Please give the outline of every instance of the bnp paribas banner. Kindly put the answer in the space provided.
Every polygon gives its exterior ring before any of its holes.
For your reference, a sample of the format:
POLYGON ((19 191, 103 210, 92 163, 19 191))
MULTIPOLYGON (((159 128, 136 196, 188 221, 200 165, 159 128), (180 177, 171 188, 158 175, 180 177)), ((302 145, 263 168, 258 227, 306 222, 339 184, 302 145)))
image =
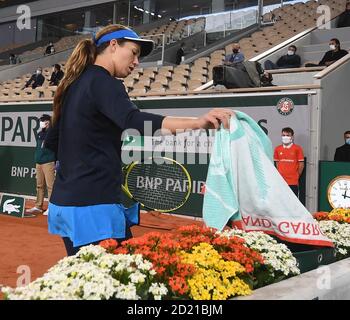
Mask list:
MULTIPOLYGON (((141 110, 172 116, 200 116, 214 107, 223 107, 241 111, 246 113, 253 118, 271 139, 273 146, 280 145, 281 129, 285 127, 292 127, 295 132, 295 142, 303 147, 306 157, 308 157, 310 148, 310 109, 308 95, 306 92, 290 95, 282 93, 266 94, 255 96, 253 94, 199 97, 171 97, 138 99, 134 101, 141 110)), ((35 171, 34 154, 37 133, 39 129, 39 117, 44 113, 52 114, 52 103, 34 103, 0 104, 0 192, 27 195, 35 195, 35 171)), ((134 159, 129 155, 139 151, 147 151, 150 156, 154 151, 165 152, 174 159, 184 163, 193 180, 193 187, 190 199, 178 212, 195 216, 201 216, 203 195, 201 193, 206 178, 208 163, 213 142, 215 131, 198 131, 194 132, 185 132, 175 136, 141 137, 132 132, 124 137, 123 159, 125 164, 134 159)))

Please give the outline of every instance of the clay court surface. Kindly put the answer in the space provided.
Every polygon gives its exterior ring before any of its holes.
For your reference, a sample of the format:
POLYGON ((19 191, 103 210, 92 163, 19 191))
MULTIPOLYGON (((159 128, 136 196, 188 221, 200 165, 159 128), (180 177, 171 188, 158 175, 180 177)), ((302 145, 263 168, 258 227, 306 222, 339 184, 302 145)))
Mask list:
MULTIPOLYGON (((28 266, 30 269, 30 281, 33 281, 44 274, 47 270, 58 262, 62 258, 66 256, 66 254, 63 242, 59 236, 55 236, 48 233, 47 217, 39 214, 32 218, 17 218, 0 214, 0 286, 8 286, 15 287, 23 272, 20 268, 17 274, 17 269, 22 266, 28 266)), ((152 231, 165 232, 172 232, 180 226, 194 224, 203 225, 202 221, 152 212, 154 213, 141 213, 141 221, 139 226, 133 226, 132 231, 134 236, 139 236, 152 231)), ((33 207, 33 201, 26 201, 26 209, 33 207)), ((0 292, 0 299, 2 298, 0 292)))

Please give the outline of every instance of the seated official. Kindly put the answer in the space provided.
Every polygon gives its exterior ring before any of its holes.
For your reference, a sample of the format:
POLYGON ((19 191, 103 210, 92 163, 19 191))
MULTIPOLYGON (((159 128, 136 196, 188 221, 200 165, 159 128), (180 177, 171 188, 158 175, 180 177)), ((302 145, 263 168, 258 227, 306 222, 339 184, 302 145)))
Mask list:
POLYGON ((235 65, 235 64, 243 62, 245 59, 244 55, 240 51, 240 46, 238 43, 234 43, 232 46, 232 54, 226 56, 224 62, 225 65, 235 65))
POLYGON ((288 48, 287 54, 282 56, 277 60, 276 64, 269 60, 265 61, 264 66, 266 70, 280 69, 289 68, 299 68, 301 65, 301 60, 300 56, 296 54, 297 49, 295 45, 290 45, 288 48))
POLYGON ((339 40, 335 38, 334 38, 330 40, 329 44, 330 50, 325 53, 321 61, 320 61, 318 65, 317 64, 309 63, 305 64, 306 67, 323 66, 329 66, 335 62, 348 54, 348 51, 341 49, 339 40))
POLYGON ((44 76, 42 74, 42 69, 40 68, 39 67, 36 71, 26 83, 25 85, 22 89, 26 88, 30 86, 34 89, 37 87, 38 87, 42 86, 45 80, 44 76))
POLYGON ((54 67, 53 71, 51 75, 51 77, 49 81, 49 85, 52 86, 58 86, 59 84, 59 83, 64 76, 64 74, 62 70, 61 71, 61 66, 59 64, 55 64, 54 67))
POLYGON ((46 48, 44 54, 45 55, 49 55, 55 53, 55 49, 53 44, 51 41, 46 48))

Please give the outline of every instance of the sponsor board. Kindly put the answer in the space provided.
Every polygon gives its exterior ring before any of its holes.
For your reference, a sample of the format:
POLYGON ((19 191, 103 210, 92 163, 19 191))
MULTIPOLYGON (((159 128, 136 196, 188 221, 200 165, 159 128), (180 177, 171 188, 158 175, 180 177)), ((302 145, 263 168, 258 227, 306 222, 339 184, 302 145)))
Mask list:
MULTIPOLYGON (((310 110, 307 94, 288 96, 276 95, 256 97, 230 97, 213 99, 201 98, 184 100, 172 98, 153 100, 148 101, 144 100, 135 101, 141 110, 171 116, 200 116, 214 107, 227 107, 244 112, 254 119, 271 140, 273 147, 281 144, 281 128, 286 127, 292 127, 295 132, 295 142, 302 146, 306 157, 310 154, 310 110), (293 111, 287 116, 281 114, 277 109, 277 105, 282 105, 282 100, 286 102, 293 101, 293 111)), ((39 117, 44 113, 51 113, 52 107, 51 103, 38 104, 18 104, 2 106, 0 113, 0 192, 28 195, 34 195, 36 191, 34 152, 36 143, 36 136, 39 129, 39 117)), ((200 216, 201 214, 203 195, 200 191, 203 187, 206 177, 211 151, 215 136, 215 130, 197 130, 183 132, 173 136, 156 136, 152 137, 142 136, 132 133, 124 139, 122 154, 122 160, 125 165, 140 158, 140 152, 145 153, 141 157, 163 156, 171 158, 183 164, 190 174, 193 181, 193 188, 190 198, 180 210, 186 214, 200 216)), ((175 182, 172 187, 181 188, 175 182)), ((172 182, 168 181, 170 188, 172 182)))
POLYGON ((1 198, 0 207, 0 214, 6 215, 9 216, 20 217, 20 218, 24 217, 24 209, 25 201, 23 197, 10 195, 6 194, 3 194, 1 198))

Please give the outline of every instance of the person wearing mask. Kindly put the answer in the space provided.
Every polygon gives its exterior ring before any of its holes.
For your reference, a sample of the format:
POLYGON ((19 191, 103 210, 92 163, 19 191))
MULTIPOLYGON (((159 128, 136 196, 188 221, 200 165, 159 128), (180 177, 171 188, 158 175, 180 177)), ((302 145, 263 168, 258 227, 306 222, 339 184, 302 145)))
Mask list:
POLYGON ((334 161, 345 162, 350 162, 350 131, 346 131, 344 134, 344 138, 345 144, 341 146, 336 149, 334 157, 334 161))
POLYGON ((12 66, 12 64, 16 64, 17 63, 17 59, 15 55, 16 54, 11 53, 9 57, 9 62, 12 66))
POLYGON ((44 54, 45 55, 49 55, 55 53, 55 49, 53 44, 51 41, 46 48, 44 54))
POLYGON ((185 54, 184 50, 185 46, 185 43, 181 43, 181 45, 179 49, 177 50, 176 55, 176 64, 179 65, 180 65, 182 61, 185 54))
POLYGON ((341 49, 339 40, 335 38, 334 38, 330 40, 329 47, 330 47, 330 51, 326 52, 326 53, 322 59, 319 63, 320 66, 328 66, 335 62, 343 57, 349 53, 345 50, 341 49))
POLYGON ((299 68, 301 65, 301 60, 300 56, 296 54, 297 49, 295 45, 290 45, 288 48, 287 54, 282 56, 277 60, 276 64, 269 60, 265 60, 264 66, 266 70, 278 69, 291 68, 299 68))
POLYGON ((282 129, 282 137, 281 135, 282 144, 276 147, 274 151, 274 161, 278 171, 284 179, 295 194, 297 197, 299 193, 299 179, 303 171, 304 167, 304 156, 302 147, 298 145, 294 144, 294 132, 292 128, 288 127, 282 129))
POLYGON ((31 86, 33 90, 34 89, 37 87, 41 87, 45 80, 45 79, 43 75, 42 74, 42 69, 40 68, 39 67, 36 71, 26 83, 23 89, 28 87, 31 86))
POLYGON ((232 46, 232 54, 230 54, 225 57, 224 64, 229 65, 234 65, 238 63, 243 62, 245 58, 243 53, 239 52, 241 51, 241 48, 238 43, 234 43, 232 46))
POLYGON ((55 64, 52 72, 51 77, 49 81, 49 85, 52 86, 58 86, 60 82, 64 75, 63 71, 61 70, 61 66, 59 64, 55 64))
POLYGON ((121 186, 123 177, 121 151, 124 131, 128 129, 136 129, 141 135, 145 135, 145 125, 152 128, 152 134, 159 131, 163 134, 176 133, 177 130, 219 128, 222 124, 225 128, 229 127, 230 117, 234 115, 233 111, 226 109, 213 109, 200 117, 171 117, 140 111, 129 98, 121 79, 126 78, 139 65, 139 58, 148 55, 153 49, 153 41, 140 38, 133 30, 121 25, 113 24, 103 28, 91 39, 83 39, 76 46, 66 64, 66 74, 57 89, 53 104, 53 126, 48 135, 45 146, 56 152, 59 164, 49 205, 48 227, 51 234, 61 235, 68 255, 73 255, 83 246, 112 238, 120 241, 132 237, 130 227, 132 223, 130 217, 137 219, 140 207, 138 203, 127 209, 121 204, 122 194, 121 186))
POLYGON ((276 86, 272 83, 273 79, 272 74, 266 71, 264 71, 262 75, 261 73, 260 79, 261 87, 263 87, 276 86))
POLYGON ((240 51, 240 46, 238 43, 234 43, 232 46, 232 54, 226 56, 224 62, 225 65, 234 65, 243 62, 245 59, 244 55, 240 51))
POLYGON ((327 67, 348 54, 349 53, 345 50, 341 49, 339 40, 335 38, 334 38, 330 40, 329 45, 330 50, 325 53, 322 59, 319 63, 319 64, 308 63, 304 66, 308 67, 321 66, 325 66, 327 67))
POLYGON ((338 18, 337 24, 337 28, 348 27, 350 27, 350 2, 347 2, 346 5, 345 11, 341 14, 340 15, 338 18))
MULTIPOLYGON (((51 150, 46 148, 44 144, 48 131, 51 126, 51 116, 47 114, 43 114, 40 118, 40 125, 41 131, 39 131, 37 138, 37 143, 35 152, 36 174, 36 199, 35 206, 26 211, 29 213, 43 213, 43 208, 45 192, 45 187, 46 185, 48 196, 49 201, 51 196, 55 176, 55 162, 56 158, 55 153, 51 150)), ((44 215, 48 215, 48 209, 42 214, 44 215)))

